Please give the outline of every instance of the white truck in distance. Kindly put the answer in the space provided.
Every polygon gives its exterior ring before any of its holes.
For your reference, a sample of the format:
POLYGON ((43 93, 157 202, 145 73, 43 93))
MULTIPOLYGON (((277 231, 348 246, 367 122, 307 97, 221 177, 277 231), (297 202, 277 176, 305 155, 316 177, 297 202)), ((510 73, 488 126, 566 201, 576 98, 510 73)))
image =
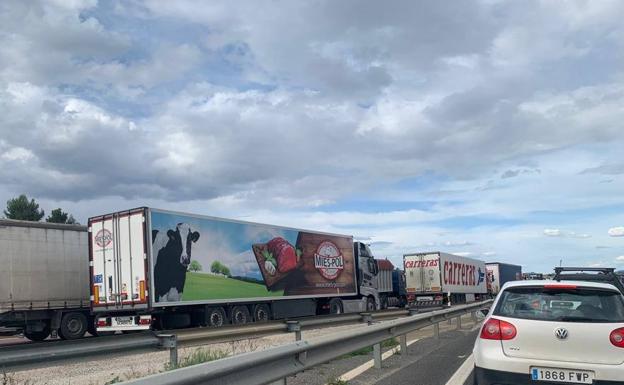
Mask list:
POLYGON ((486 267, 483 261, 441 252, 430 252, 426 253, 404 254, 404 264, 406 283, 406 288, 410 305, 423 306, 437 306, 446 304, 471 302, 480 299, 487 294, 486 277, 486 267))

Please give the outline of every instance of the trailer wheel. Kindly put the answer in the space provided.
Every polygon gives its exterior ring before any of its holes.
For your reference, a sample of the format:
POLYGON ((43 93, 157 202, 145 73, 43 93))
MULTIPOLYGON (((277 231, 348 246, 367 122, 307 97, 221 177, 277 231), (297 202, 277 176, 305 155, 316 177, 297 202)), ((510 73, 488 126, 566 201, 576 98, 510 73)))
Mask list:
POLYGON ((254 321, 257 322, 267 322, 270 318, 270 310, 268 305, 264 304, 257 304, 254 308, 254 321))
POLYGON ((30 340, 36 342, 42 341, 46 339, 50 334, 50 328, 49 323, 45 322, 44 321, 44 326, 42 330, 40 331, 30 331, 24 330, 24 336, 30 340))
POLYGON ((211 308, 207 310, 207 316, 206 314, 208 326, 213 327, 220 327, 227 323, 225 312, 222 307, 214 307, 216 308, 211 308))
POLYGON ((82 338, 86 332, 88 327, 87 322, 87 318, 84 314, 76 312, 70 312, 64 314, 61 320, 61 324, 59 330, 59 334, 62 339, 69 340, 75 339, 82 338))
POLYGON ((332 314, 342 314, 343 312, 343 305, 341 299, 337 298, 332 298, 329 303, 329 313, 332 314))
POLYGON ((233 306, 231 314, 231 318, 232 324, 240 325, 245 324, 250 322, 250 318, 251 318, 248 308, 245 306, 233 306))

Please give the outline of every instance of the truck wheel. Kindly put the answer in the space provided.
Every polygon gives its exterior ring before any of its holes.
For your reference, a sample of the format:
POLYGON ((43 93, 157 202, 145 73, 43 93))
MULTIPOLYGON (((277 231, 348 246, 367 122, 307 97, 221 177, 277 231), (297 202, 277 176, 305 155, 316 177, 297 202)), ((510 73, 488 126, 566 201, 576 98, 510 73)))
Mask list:
POLYGON ((208 326, 213 327, 220 327, 227 323, 225 312, 222 307, 218 307, 214 308, 207 309, 207 322, 208 326))
POLYGON ((48 323, 44 321, 44 328, 40 331, 30 331, 24 330, 24 336, 30 340, 36 342, 42 341, 46 339, 50 334, 50 327, 48 323))
POLYGON ((264 304, 257 304, 254 308, 254 321, 257 322, 267 322, 270 318, 270 310, 268 305, 264 304))
POLYGON ((376 310, 376 306, 375 301, 373 298, 369 297, 367 300, 366 306, 366 310, 369 312, 375 311, 376 310))
POLYGON ((62 339, 69 340, 75 339, 82 338, 86 332, 88 327, 87 322, 87 318, 84 314, 76 312, 71 312, 63 314, 59 331, 59 335, 62 339))
POLYGON ((334 298, 330 300, 329 305, 329 313, 332 314, 342 314, 343 312, 343 306, 342 301, 338 298, 334 298))
POLYGON ((249 311, 246 306, 234 306, 232 310, 232 314, 231 318, 232 324, 240 325, 245 324, 249 322, 251 317, 249 311))

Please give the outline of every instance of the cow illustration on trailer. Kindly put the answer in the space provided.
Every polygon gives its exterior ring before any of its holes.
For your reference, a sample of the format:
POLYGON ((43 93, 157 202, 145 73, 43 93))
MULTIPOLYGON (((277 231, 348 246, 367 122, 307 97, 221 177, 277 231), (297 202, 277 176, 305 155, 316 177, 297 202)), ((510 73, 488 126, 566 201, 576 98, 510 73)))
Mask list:
POLYGON ((175 230, 170 229, 165 232, 157 229, 152 230, 152 251, 155 258, 154 270, 156 302, 177 301, 181 300, 186 280, 186 273, 191 261, 191 256, 192 244, 198 241, 201 234, 186 223, 178 223, 175 230))

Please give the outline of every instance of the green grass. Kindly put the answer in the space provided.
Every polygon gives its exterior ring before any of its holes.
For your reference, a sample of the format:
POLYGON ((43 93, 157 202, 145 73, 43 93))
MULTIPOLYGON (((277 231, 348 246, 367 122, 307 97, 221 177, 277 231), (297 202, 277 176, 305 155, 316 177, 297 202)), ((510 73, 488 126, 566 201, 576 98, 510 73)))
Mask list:
MULTIPOLYGON (((352 352, 347 354, 342 357, 346 357, 344 358, 350 357, 370 354, 373 350, 373 346, 369 346, 352 352)), ((386 340, 381 343, 382 350, 385 348, 392 348, 399 345, 399 343, 396 338, 392 338, 387 340, 386 340)))
POLYGON ((195 350, 189 355, 181 359, 178 365, 170 365, 169 363, 165 364, 165 370, 172 370, 182 368, 216 360, 224 358, 230 356, 227 352, 219 350, 215 350, 205 349, 200 348, 195 350))
POLYGON ((276 291, 272 292, 268 291, 264 285, 247 282, 221 276, 201 273, 187 272, 185 285, 182 300, 186 301, 216 299, 247 298, 254 298, 283 296, 283 290, 276 291))

